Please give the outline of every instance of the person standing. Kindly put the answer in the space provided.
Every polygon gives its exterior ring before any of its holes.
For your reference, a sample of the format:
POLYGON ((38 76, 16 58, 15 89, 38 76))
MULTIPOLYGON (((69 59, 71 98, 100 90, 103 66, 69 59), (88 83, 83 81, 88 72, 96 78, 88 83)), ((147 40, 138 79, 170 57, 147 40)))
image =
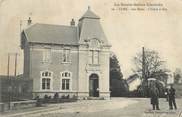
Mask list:
POLYGON ((159 107, 159 98, 158 100, 159 96, 159 91, 155 85, 155 83, 151 88, 150 94, 152 107, 153 107, 153 110, 160 110, 159 107))
POLYGON ((171 84, 171 86, 169 90, 169 109, 172 110, 173 109, 173 105, 176 110, 177 108, 175 98, 175 90, 171 84))

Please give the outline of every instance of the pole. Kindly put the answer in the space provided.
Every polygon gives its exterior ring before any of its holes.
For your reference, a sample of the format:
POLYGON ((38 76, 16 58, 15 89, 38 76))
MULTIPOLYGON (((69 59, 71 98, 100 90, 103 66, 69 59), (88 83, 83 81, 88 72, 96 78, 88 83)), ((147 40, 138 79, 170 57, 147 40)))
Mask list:
POLYGON ((145 77, 145 51, 143 46, 142 49, 142 77, 145 81, 146 80, 145 77))
POLYGON ((143 83, 142 83, 145 86, 143 87, 144 88, 144 96, 148 96, 148 80, 146 79, 145 48, 144 47, 142 47, 142 78, 143 78, 143 83), (147 87, 146 86, 147 86, 147 87), (146 88, 147 88, 147 89, 146 88))
POLYGON ((9 68, 10 58, 10 54, 8 52, 8 60, 7 71, 7 75, 9 79, 9 68))
POLYGON ((16 78, 17 66, 17 55, 19 54, 15 53, 15 68, 14 75, 16 78))
POLYGON ((11 83, 9 71, 10 59, 10 53, 8 53, 8 60, 7 73, 8 78, 9 82, 8 89, 8 95, 9 93, 8 97, 8 101, 9 105, 8 104, 10 110, 11 106, 10 104, 11 100, 11 91, 10 93, 11 87, 11 83))

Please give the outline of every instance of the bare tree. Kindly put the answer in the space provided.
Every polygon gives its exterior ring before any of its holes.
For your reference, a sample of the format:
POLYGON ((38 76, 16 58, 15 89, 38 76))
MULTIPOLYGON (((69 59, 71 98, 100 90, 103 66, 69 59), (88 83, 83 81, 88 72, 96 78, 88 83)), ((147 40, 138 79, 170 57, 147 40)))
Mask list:
POLYGON ((144 48, 143 47, 143 52, 137 53, 135 57, 134 58, 134 63, 136 67, 133 71, 140 76, 140 77, 142 81, 141 85, 139 90, 143 90, 143 92, 145 96, 148 95, 148 78, 154 78, 158 80, 160 84, 161 81, 166 84, 167 82, 167 76, 168 78, 167 72, 169 72, 170 71, 165 68, 165 61, 161 60, 161 59, 158 52, 157 51, 146 49, 148 50, 144 50, 144 48))
POLYGON ((136 72, 139 76, 141 76, 142 79, 146 79, 146 80, 151 77, 155 77, 160 74, 163 73, 167 72, 169 71, 165 68, 164 64, 165 66, 165 61, 162 61, 160 57, 158 52, 153 50, 145 50, 144 53, 137 53, 135 57, 134 58, 134 62, 136 67, 135 70, 132 71, 136 72), (142 73, 144 74, 142 77, 142 73))

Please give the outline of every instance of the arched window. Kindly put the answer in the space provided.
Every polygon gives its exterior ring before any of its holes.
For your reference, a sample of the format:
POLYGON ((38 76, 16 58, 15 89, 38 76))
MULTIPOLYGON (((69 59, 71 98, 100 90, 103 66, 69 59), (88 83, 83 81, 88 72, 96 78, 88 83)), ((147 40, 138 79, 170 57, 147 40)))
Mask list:
POLYGON ((44 90, 48 90, 52 89, 52 79, 53 73, 49 71, 42 71, 41 74, 41 89, 44 90))
POLYGON ((72 73, 68 71, 63 71, 65 72, 61 72, 61 84, 60 82, 61 86, 60 85, 61 89, 62 90, 66 90, 64 91, 69 90, 73 89, 72 88, 72 73))

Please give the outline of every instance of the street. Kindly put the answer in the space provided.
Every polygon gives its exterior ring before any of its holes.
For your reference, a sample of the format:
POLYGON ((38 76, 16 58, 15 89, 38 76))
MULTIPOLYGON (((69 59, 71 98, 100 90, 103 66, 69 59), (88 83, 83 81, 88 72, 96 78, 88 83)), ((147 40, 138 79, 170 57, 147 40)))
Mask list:
POLYGON ((177 102, 178 110, 169 110, 168 103, 165 99, 160 99, 160 110, 156 111, 151 110, 152 108, 150 104, 150 99, 146 98, 111 98, 111 100, 82 100, 75 102, 71 103, 51 104, 47 105, 44 107, 38 107, 21 110, 18 110, 1 114, 1 117, 182 117, 181 113, 182 109, 182 99, 178 99, 176 100, 177 102))

